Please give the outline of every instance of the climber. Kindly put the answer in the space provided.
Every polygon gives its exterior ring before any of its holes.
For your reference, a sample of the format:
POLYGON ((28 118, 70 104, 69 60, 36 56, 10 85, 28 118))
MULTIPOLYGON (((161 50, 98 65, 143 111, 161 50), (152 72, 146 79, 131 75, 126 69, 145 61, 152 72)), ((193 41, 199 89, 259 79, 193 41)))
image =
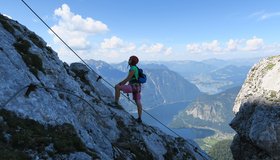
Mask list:
POLYGON ((135 56, 131 56, 129 59, 128 64, 130 67, 128 76, 123 80, 116 85, 115 88, 115 102, 117 106, 119 103, 120 91, 122 91, 125 93, 131 93, 133 94, 133 98, 137 106, 138 113, 138 117, 137 122, 141 123, 142 121, 141 117, 142 113, 142 105, 140 99, 141 101, 141 85, 138 81, 139 74, 138 73, 138 69, 136 65, 139 61, 139 59, 135 56), (128 83, 128 84, 125 83, 129 82, 128 83))

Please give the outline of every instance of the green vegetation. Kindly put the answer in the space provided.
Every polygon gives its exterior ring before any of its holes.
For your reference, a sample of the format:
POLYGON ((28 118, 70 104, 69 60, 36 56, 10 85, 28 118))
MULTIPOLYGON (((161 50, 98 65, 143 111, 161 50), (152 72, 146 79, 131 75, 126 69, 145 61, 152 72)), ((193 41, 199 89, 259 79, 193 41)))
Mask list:
POLYGON ((265 67, 265 71, 270 70, 276 65, 272 63, 270 63, 265 67))
POLYGON ((76 133, 76 132, 72 125, 68 124, 65 124, 57 126, 46 126, 42 125, 35 121, 30 119, 23 119, 18 117, 13 113, 7 110, 1 109, 0 112, 0 159, 17 160, 20 156, 22 160, 29 159, 33 159, 27 152, 33 151, 38 156, 43 156, 53 157, 62 154, 68 154, 76 152, 84 152, 93 157, 94 158, 98 158, 94 152, 88 150, 76 133), (53 145, 53 149, 46 150, 46 147, 53 145))
POLYGON ((279 55, 274 56, 268 57, 268 60, 271 60, 275 58, 279 57, 279 55))
POLYGON ((31 46, 29 42, 29 41, 26 40, 21 38, 19 38, 18 37, 17 42, 16 41, 13 45, 17 51, 18 53, 23 54, 27 54, 31 53, 29 51, 29 49, 31 46))
POLYGON ((201 139, 197 139, 195 140, 199 145, 205 152, 209 153, 210 149, 218 142, 222 140, 221 139, 216 137, 210 136, 212 137, 209 137, 201 139))
POLYGON ((277 92, 273 90, 270 90, 270 97, 272 98, 276 98, 277 96, 277 92))
POLYGON ((13 27, 7 22, 7 18, 1 14, 0 15, 0 22, 6 30, 12 34, 14 34, 15 31, 13 27))
POLYGON ((37 77, 38 77, 38 70, 39 70, 44 73, 45 73, 43 66, 43 64, 41 58, 37 55, 30 52, 29 49, 31 46, 32 45, 28 41, 21 38, 18 38, 17 42, 16 42, 13 44, 18 53, 21 55, 24 61, 29 68, 30 71, 37 77))
POLYGON ((43 42, 40 40, 36 34, 32 32, 32 34, 31 32, 28 36, 33 43, 39 48, 43 48, 44 46, 43 42))
MULTIPOLYGON (((197 139, 196 141, 203 150, 214 160, 232 160, 232 154, 230 149, 230 145, 232 141, 232 139, 223 139, 219 136, 212 136, 202 139, 197 139)), ((224 136, 223 138, 225 138, 224 136)))
POLYGON ((212 158, 214 160, 233 160, 232 154, 230 148, 230 147, 232 140, 223 140, 218 142, 210 149, 209 154, 212 158))

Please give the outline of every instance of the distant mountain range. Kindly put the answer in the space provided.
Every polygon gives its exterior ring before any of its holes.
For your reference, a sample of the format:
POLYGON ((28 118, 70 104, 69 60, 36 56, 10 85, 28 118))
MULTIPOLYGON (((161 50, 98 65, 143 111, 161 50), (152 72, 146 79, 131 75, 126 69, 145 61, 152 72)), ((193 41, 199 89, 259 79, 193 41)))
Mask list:
POLYGON ((173 119, 171 126, 177 128, 186 128, 190 127, 201 128, 210 128, 224 132, 229 133, 233 133, 233 131, 228 124, 234 116, 232 109, 235 99, 241 87, 235 87, 218 94, 212 95, 204 95, 199 97, 178 114, 173 119))
POLYGON ((191 60, 183 61, 156 62, 153 63, 162 64, 168 67, 169 69, 178 73, 186 79, 197 86, 200 90, 202 92, 209 94, 214 94, 219 93, 233 87, 240 86, 242 85, 250 68, 252 67, 252 65, 259 61, 262 58, 254 58, 250 59, 230 60, 209 59, 202 61, 189 61, 191 60))

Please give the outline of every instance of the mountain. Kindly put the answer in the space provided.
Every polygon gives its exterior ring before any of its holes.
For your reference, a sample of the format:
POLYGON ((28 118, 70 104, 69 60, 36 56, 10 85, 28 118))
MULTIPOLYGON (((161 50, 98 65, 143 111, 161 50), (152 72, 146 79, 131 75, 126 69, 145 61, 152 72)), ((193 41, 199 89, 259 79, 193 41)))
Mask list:
POLYGON ((230 59, 224 60, 212 58, 213 59, 207 59, 200 62, 210 65, 215 66, 218 68, 222 68, 229 65, 240 66, 238 67, 243 66, 252 66, 256 63, 260 61, 263 57, 256 57, 256 58, 234 59, 230 59))
POLYGON ((192 77, 195 76, 208 73, 209 72, 217 68, 215 66, 206 64, 201 62, 193 61, 187 60, 189 61, 177 61, 163 62, 164 66, 165 64, 169 69, 174 71, 178 73, 188 80, 192 80, 192 77))
POLYGON ((98 159, 106 160, 117 159, 201 159, 211 159, 193 141, 167 135, 161 131, 145 124, 140 124, 127 112, 121 107, 112 105, 113 97, 111 90, 106 87, 101 81, 96 81, 98 75, 83 64, 79 63, 74 63, 69 65, 59 60, 56 52, 46 45, 42 38, 38 37, 35 33, 30 31, 19 23, 0 14, 0 102, 1 106, 0 115, 0 140, 1 156, 5 159, 81 159, 85 160, 98 159))
POLYGON ((219 93, 224 91, 230 88, 242 85, 251 66, 244 66, 226 65, 225 67, 219 68, 211 71, 206 74, 197 76, 194 76, 192 82, 197 85, 200 89, 210 94, 215 93, 219 93))
MULTIPOLYGON (((189 82, 181 76, 175 72, 168 69, 166 66, 157 64, 145 64, 140 63, 138 67, 142 68, 147 76, 147 81, 142 87, 142 102, 145 109, 152 108, 164 104, 180 102, 185 101, 190 101, 196 98, 201 93, 197 87, 193 84, 189 82)), ((109 79, 114 84, 118 83, 126 77, 129 68, 127 68, 127 62, 123 62, 118 64, 109 64, 105 62, 89 60, 89 64, 94 68, 102 75, 103 75, 105 79, 109 79)), ((133 110, 137 109, 128 104, 126 104, 128 110, 135 109, 133 110)), ((126 98, 125 101, 121 102, 125 104, 126 98)))
POLYGON ((234 101, 241 87, 236 87, 227 90, 224 92, 214 95, 205 95, 199 97, 189 105, 186 108, 173 118, 171 125, 172 127, 181 128, 195 127, 196 128, 208 128, 216 130, 227 133, 233 133, 233 131, 228 125, 234 116, 231 110, 232 106, 233 108, 234 101))
POLYGON ((252 67, 251 63, 245 64, 247 63, 239 63, 233 60, 230 61, 214 59, 205 60, 200 62, 190 61, 175 61, 162 63, 165 65, 171 70, 177 72, 181 75, 186 79, 197 86, 202 92, 209 94, 216 94, 224 91, 230 88, 242 85, 250 68, 252 67))
POLYGON ((147 73, 148 79, 147 84, 145 84, 143 91, 143 99, 146 99, 148 104, 150 104, 154 106, 161 104, 172 103, 184 101, 189 101, 194 100, 197 96, 201 94, 201 93, 197 87, 191 83, 186 80, 181 76, 175 72, 167 69, 145 69, 146 75, 147 73))
POLYGON ((234 159, 254 160, 261 159, 280 159, 280 146, 279 142, 280 136, 279 132, 280 130, 280 100, 279 102, 280 94, 279 92, 280 88, 280 81, 279 77, 280 71, 280 56, 276 56, 263 59, 252 67, 235 101, 233 109, 235 116, 229 125, 237 132, 231 145, 231 149, 234 159))
POLYGON ((107 78, 106 79, 115 84, 117 83, 126 76, 127 76, 127 73, 123 72, 118 69, 115 68, 109 64, 103 61, 99 60, 99 61, 94 60, 90 59, 92 60, 86 60, 87 64, 89 64, 98 74, 103 76, 107 78))
POLYGON ((222 68, 228 65, 230 65, 228 61, 214 58, 210 58, 212 59, 208 59, 201 61, 202 63, 207 64, 213 66, 215 66, 217 68, 222 68))

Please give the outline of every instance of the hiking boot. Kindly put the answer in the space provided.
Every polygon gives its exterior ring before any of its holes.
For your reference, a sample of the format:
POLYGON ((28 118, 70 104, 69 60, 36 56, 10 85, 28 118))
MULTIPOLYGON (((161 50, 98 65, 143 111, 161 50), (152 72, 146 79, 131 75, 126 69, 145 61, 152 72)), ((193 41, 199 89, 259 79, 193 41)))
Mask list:
POLYGON ((142 119, 140 118, 138 118, 137 121, 138 123, 142 123, 142 119))

